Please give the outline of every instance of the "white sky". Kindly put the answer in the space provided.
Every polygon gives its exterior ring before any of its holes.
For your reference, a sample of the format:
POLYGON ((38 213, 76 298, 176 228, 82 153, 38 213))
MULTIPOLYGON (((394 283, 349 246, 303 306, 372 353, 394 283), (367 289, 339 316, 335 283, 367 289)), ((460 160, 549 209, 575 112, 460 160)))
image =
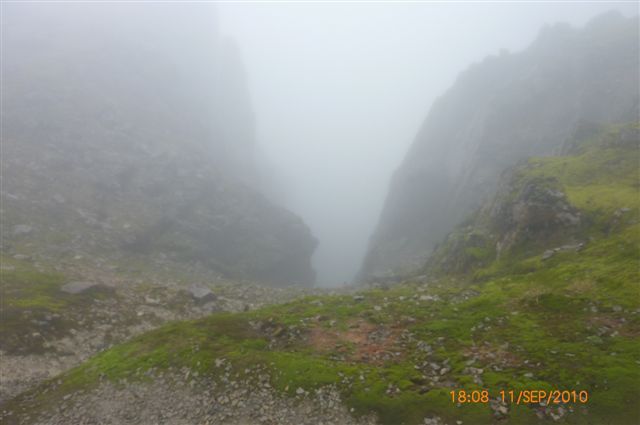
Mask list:
POLYGON ((545 23, 567 22, 580 27, 598 13, 612 9, 619 9, 626 15, 638 14, 637 2, 511 3, 272 3, 219 3, 221 32, 234 38, 240 47, 245 62, 256 115, 258 141, 284 182, 287 195, 285 205, 304 219, 320 242, 314 261, 320 285, 335 285, 350 280, 359 267, 370 236, 377 222, 392 173, 401 161, 434 100, 453 83, 457 74, 473 63, 504 48, 514 52, 528 46, 545 23))

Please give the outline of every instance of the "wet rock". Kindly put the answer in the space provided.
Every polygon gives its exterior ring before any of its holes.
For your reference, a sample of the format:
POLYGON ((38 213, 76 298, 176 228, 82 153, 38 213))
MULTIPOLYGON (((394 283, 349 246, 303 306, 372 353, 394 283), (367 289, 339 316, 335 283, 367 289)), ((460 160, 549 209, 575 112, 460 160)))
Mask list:
POLYGON ((78 294, 86 291, 92 288, 99 286, 100 284, 96 282, 82 281, 78 281, 76 282, 72 282, 62 285, 60 289, 64 292, 71 294, 78 294))
POLYGON ((30 234, 33 230, 32 226, 24 224, 19 224, 14 226, 13 227, 13 235, 16 236, 26 235, 30 234))
POLYGON ((562 213, 558 213, 557 218, 563 223, 567 225, 574 226, 575 226, 579 225, 581 221, 580 216, 579 214, 574 214, 567 212, 560 212, 562 213))
POLYGON ((145 296, 145 303, 151 305, 156 305, 160 304, 160 300, 158 299, 153 298, 149 296, 145 296))
POLYGON ((419 341, 417 344, 417 348, 421 351, 428 353, 429 353, 432 351, 432 347, 427 343, 423 341, 419 341))
POLYGON ((627 207, 624 207, 619 209, 614 212, 614 217, 618 218, 620 217, 631 210, 631 209, 627 207))
POLYGON ((546 260, 552 257, 555 253, 553 250, 547 250, 543 253, 542 258, 542 260, 546 260))
MULTIPOLYGON (((206 303, 201 307, 203 311, 210 313, 221 310, 215 302, 209 302, 207 303, 206 303)), ((245 308, 245 311, 249 310, 247 309, 249 308, 245 308)))
POLYGON ((425 295, 421 295, 419 298, 420 301, 437 301, 438 299, 438 297, 437 296, 425 295))
POLYGON ((197 302, 200 303, 206 303, 211 302, 217 300, 217 296, 208 288, 204 286, 200 285, 193 285, 188 288, 189 295, 197 302))
POLYGON ((565 196, 564 192, 558 190, 548 189, 546 192, 552 197, 560 199, 565 198, 566 194, 565 196))

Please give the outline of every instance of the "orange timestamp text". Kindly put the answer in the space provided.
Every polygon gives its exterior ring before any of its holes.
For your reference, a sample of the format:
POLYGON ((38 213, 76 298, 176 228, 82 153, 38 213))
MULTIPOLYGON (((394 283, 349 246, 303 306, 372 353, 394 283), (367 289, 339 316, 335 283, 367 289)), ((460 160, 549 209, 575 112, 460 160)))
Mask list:
POLYGON ((496 397, 491 397, 489 390, 454 390, 450 392, 452 402, 464 404, 469 403, 489 403, 491 399, 501 401, 504 403, 527 404, 535 404, 544 403, 547 405, 553 404, 582 403, 587 403, 589 399, 589 394, 587 390, 544 390, 540 389, 522 390, 499 390, 496 397))

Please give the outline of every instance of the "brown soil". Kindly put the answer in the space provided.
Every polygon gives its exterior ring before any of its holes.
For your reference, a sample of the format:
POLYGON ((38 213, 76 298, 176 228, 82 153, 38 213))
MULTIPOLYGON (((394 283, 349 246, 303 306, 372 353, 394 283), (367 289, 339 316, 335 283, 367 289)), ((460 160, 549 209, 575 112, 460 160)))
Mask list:
POLYGON ((512 352, 504 348, 486 345, 476 345, 478 346, 473 346, 464 350, 463 353, 466 357, 475 357, 483 364, 496 364, 505 367, 515 367, 522 364, 521 360, 512 352))
POLYGON ((600 328, 601 327, 609 328, 612 332, 617 331, 621 336, 628 337, 635 337, 640 336, 640 327, 631 323, 623 321, 621 318, 618 318, 607 315, 597 315, 599 316, 594 316, 589 319, 589 323, 593 326, 600 328))
POLYGON ((350 321, 348 330, 337 330, 324 328, 320 326, 313 327, 310 331, 308 342, 318 352, 337 352, 345 355, 349 360, 374 364, 379 364, 401 357, 394 354, 397 350, 396 344, 401 330, 396 328, 381 327, 362 320, 350 321))

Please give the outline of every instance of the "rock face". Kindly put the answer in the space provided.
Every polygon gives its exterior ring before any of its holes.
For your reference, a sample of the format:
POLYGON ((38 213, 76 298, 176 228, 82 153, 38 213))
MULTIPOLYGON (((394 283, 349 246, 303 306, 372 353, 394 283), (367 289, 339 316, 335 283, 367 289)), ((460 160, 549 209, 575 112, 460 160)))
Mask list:
POLYGON ((603 123, 624 122, 636 120, 639 112, 638 18, 625 18, 612 12, 595 18, 583 30, 561 25, 544 28, 531 46, 520 53, 492 56, 473 66, 459 76, 453 87, 437 100, 400 168, 395 173, 377 229, 371 239, 369 249, 360 273, 360 280, 369 280, 412 272, 420 268, 434 247, 455 225, 496 188, 498 178, 504 170, 523 158, 556 154, 583 122, 603 123))
MULTIPOLYGON (((620 187, 632 188, 638 175, 637 164, 633 162, 640 145, 640 127, 636 124, 627 124, 614 129, 602 130, 592 135, 581 144, 574 144, 558 158, 532 158, 503 173, 496 194, 453 230, 434 250, 422 272, 433 275, 449 275, 464 274, 490 265, 496 260, 514 263, 521 259, 539 256, 542 261, 548 260, 558 253, 583 251, 596 234, 608 235, 620 229, 621 225, 637 223, 638 216, 629 207, 609 210, 598 205, 598 198, 606 198, 608 194, 596 192, 598 187, 622 183, 620 187)), ((624 197, 617 198, 621 203, 624 197)))
POLYGON ((14 231, 3 232, 2 250, 12 255, 36 253, 40 259, 104 257, 105 262, 140 261, 203 267, 217 275, 282 283, 312 284, 315 276, 309 261, 317 243, 300 218, 272 203, 267 197, 265 167, 254 139, 254 120, 239 54, 233 43, 217 34, 215 16, 210 5, 150 5, 121 4, 13 5, 6 8, 3 23, 3 185, 2 189, 3 227, 14 231))

